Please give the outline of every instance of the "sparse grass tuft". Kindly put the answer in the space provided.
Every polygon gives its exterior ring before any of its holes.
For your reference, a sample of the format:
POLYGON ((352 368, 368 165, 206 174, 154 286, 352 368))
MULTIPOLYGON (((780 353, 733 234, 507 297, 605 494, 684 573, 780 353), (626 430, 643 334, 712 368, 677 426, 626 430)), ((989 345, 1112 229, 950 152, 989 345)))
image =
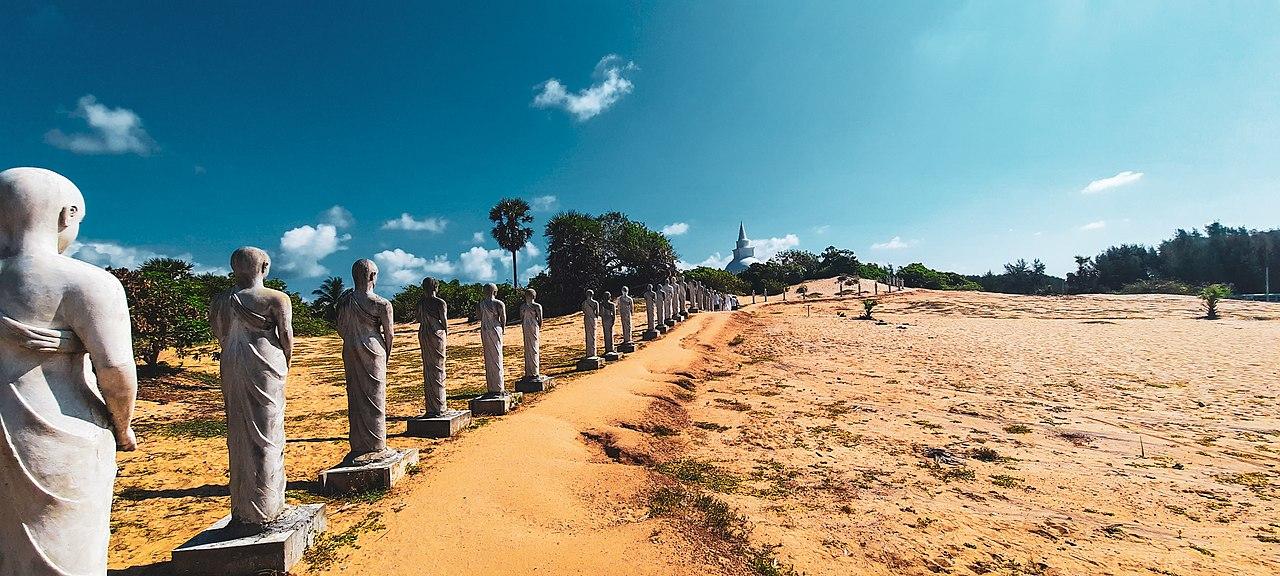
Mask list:
POLYGON ((686 484, 702 487, 719 493, 733 493, 739 486, 741 479, 736 475, 709 462, 689 459, 668 462, 660 464, 655 467, 656 471, 686 484))
POLYGON ((994 485, 1004 488, 1013 488, 1018 487, 1022 484, 1023 480, 1019 478, 1007 475, 993 475, 989 477, 994 485))
POLYGON ((225 437, 227 433, 227 425, 224 419, 198 418, 196 419, 170 423, 161 426, 158 431, 167 436, 183 438, 210 438, 225 437))
POLYGON ((989 447, 984 446, 975 449, 970 452, 970 457, 976 460, 984 462, 998 462, 1003 460, 1003 457, 995 450, 989 447))
POLYGON ((1031 432, 1031 428, 1023 424, 1014 424, 1003 427, 1003 430, 1008 433, 1015 434, 1026 434, 1031 432))
POLYGON ((381 512, 371 512, 362 520, 341 533, 320 535, 314 545, 304 553, 304 558, 311 569, 321 571, 326 570, 339 560, 338 555, 341 549, 348 547, 358 549, 357 540, 362 533, 384 529, 385 525, 380 522, 381 512))

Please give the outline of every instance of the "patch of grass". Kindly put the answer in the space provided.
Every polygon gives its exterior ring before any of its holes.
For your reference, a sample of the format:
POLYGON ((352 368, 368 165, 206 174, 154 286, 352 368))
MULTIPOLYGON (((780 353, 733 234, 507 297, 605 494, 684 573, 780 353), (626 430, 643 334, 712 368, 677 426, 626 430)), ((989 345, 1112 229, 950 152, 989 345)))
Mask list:
POLYGON ((1270 483, 1268 475, 1263 472, 1253 472, 1249 473, 1241 473, 1217 476, 1217 480, 1223 483, 1243 486, 1253 491, 1258 492, 1268 487, 1270 483))
POLYGON ((1122 539, 1128 536, 1128 534, 1124 529, 1122 524, 1110 524, 1099 529, 1109 538, 1122 539))
POLYGON ((943 426, 924 420, 917 420, 913 422, 920 427, 927 429, 941 429, 943 426))
POLYGON ((296 489, 290 489, 285 491, 288 500, 302 504, 328 503, 329 499, 306 490, 296 489))
POLYGON ((778 546, 766 546, 759 547, 746 547, 747 563, 754 573, 761 576, 798 576, 802 573, 797 572, 795 568, 779 561, 775 556, 775 550, 778 546))
POLYGON ((724 408, 742 412, 749 411, 752 407, 748 404, 736 399, 715 398, 715 402, 724 408))
POLYGON ((962 466, 951 467, 930 462, 924 466, 937 478, 945 482, 949 482, 953 480, 972 481, 976 478, 976 474, 972 469, 962 466))
POLYGON ((937 521, 931 518, 925 517, 918 517, 914 523, 908 525, 908 527, 914 528, 918 530, 923 530, 935 522, 937 521))
POLYGON ((694 422, 694 426, 701 429, 717 432, 723 432, 729 430, 729 427, 710 422, 698 421, 694 422))
POLYGON ((1003 461, 1003 457, 995 450, 989 447, 983 446, 970 451, 970 457, 976 460, 984 462, 998 462, 1003 461))
POLYGON ((333 534, 323 534, 317 537, 315 544, 304 553, 304 559, 311 568, 320 571, 326 570, 339 560, 338 555, 341 549, 349 547, 355 549, 360 548, 356 543, 361 533, 384 529, 385 525, 381 523, 381 512, 371 512, 362 520, 341 533, 333 534))
POLYGON ((348 503, 367 504, 377 502, 387 495, 388 491, 386 488, 374 488, 368 490, 357 492, 352 492, 341 496, 340 499, 348 503))
POLYGON ((1255 534, 1254 537, 1261 542, 1267 543, 1271 543, 1275 544, 1280 543, 1280 537, 1272 535, 1266 534, 1255 534))
POLYGON ((728 342, 728 346, 737 346, 742 344, 745 340, 742 335, 737 335, 732 339, 728 342))
POLYGON ((1003 427, 1003 429, 1006 433, 1017 434, 1026 434, 1031 432, 1031 428, 1023 424, 1014 424, 1003 427))
POLYGON ((224 419, 202 418, 176 422, 163 425, 157 430, 163 435, 182 438, 210 438, 225 437, 227 433, 227 424, 224 419))
POLYGON ((702 487, 716 492, 727 493, 733 493, 739 487, 741 480, 738 476, 709 462, 690 459, 662 463, 654 467, 656 471, 686 484, 702 487))
POLYGON ((1013 488, 1018 487, 1022 484, 1023 480, 1014 476, 1004 475, 993 475, 989 477, 994 485, 1004 488, 1013 488))
POLYGON ((1207 556, 1212 557, 1216 556, 1216 554, 1210 550, 1201 546, 1194 544, 1189 544, 1190 548, 1207 556))
POLYGON ((747 541, 747 518, 737 513, 726 503, 712 495, 697 491, 692 491, 682 486, 672 487, 660 487, 650 493, 648 507, 651 516, 674 517, 698 525, 712 535, 724 541, 740 556, 753 573, 763 576, 795 576, 799 574, 793 568, 778 561, 773 553, 777 546, 752 547, 747 541))

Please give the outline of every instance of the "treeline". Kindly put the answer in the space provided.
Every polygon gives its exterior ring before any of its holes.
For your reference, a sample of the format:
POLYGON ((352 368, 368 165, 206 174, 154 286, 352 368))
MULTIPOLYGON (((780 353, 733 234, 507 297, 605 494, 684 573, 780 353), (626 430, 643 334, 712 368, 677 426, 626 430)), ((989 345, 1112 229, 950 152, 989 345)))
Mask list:
POLYGON ((1156 247, 1126 244, 1111 247, 1091 258, 1076 256, 1077 271, 1067 274, 1067 290, 1073 293, 1110 291, 1121 292, 1165 292, 1189 294, 1197 292, 1198 287, 1216 283, 1223 284, 1240 293, 1259 293, 1265 290, 1265 268, 1280 269, 1280 255, 1273 249, 1280 245, 1280 230, 1257 231, 1241 227, 1229 227, 1216 222, 1206 225, 1203 231, 1178 229, 1172 238, 1163 241, 1156 247))
POLYGON ((847 276, 880 280, 886 275, 887 269, 879 265, 860 262, 853 251, 829 246, 821 254, 795 249, 779 252, 767 261, 754 263, 737 275, 745 284, 746 290, 739 289, 733 292, 743 293, 751 289, 757 293, 775 295, 781 293, 786 286, 800 283, 806 280, 847 276))

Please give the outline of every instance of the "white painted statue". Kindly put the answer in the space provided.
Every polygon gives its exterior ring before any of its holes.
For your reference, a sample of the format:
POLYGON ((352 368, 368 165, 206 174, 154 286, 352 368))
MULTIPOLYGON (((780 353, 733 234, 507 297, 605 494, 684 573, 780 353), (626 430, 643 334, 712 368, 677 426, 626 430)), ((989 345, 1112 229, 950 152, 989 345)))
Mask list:
POLYGON ((525 302, 521 307, 521 315, 524 351, 524 378, 528 380, 536 380, 540 375, 540 338, 543 321, 543 309, 541 304, 536 301, 537 291, 530 288, 525 290, 525 302))
POLYGON ((600 307, 599 302, 594 299, 594 294, 593 290, 587 290, 585 299, 582 305, 584 323, 585 353, 584 357, 589 358, 598 357, 598 347, 596 337, 596 329, 597 319, 600 313, 600 307))
POLYGON ((230 256, 235 286, 214 299, 210 307, 210 324, 221 346, 220 376, 227 414, 230 491, 233 520, 240 524, 260 526, 276 519, 284 512, 286 480, 284 461, 285 437, 284 423, 286 378, 291 360, 293 341, 290 298, 282 292, 265 287, 263 282, 270 269, 270 258, 262 249, 242 246, 230 256))
POLYGON ((112 492, 116 471, 115 451, 134 451, 137 442, 130 425, 134 409, 137 383, 126 298, 120 282, 106 271, 62 254, 75 240, 85 213, 85 201, 76 186, 60 175, 40 168, 16 168, 0 172, 0 455, 0 575, 47 576, 106 574, 112 492))
POLYGON ((633 299, 629 294, 629 288, 624 285, 621 289, 621 294, 617 301, 617 305, 618 315, 621 321, 622 339, 623 343, 632 343, 633 324, 632 322, 633 310, 633 299))
POLYGON ((350 453, 346 459, 357 466, 383 459, 395 453, 387 449, 386 434, 386 408, 387 364, 392 348, 394 329, 392 305, 389 301, 375 293, 378 269, 372 260, 359 259, 352 266, 353 288, 342 295, 337 302, 337 330, 343 341, 342 355, 344 367, 348 407, 350 453))
POLYGON ((604 341, 604 350, 606 354, 615 352, 613 331, 615 323, 616 313, 616 306, 609 291, 605 291, 603 300, 598 303, 602 325, 602 330, 604 341))
POLYGON ((659 311, 658 295, 655 291, 652 284, 648 284, 644 295, 646 306, 647 330, 651 331, 655 330, 656 321, 658 317, 659 311))
POLYGON ((485 285, 486 297, 476 305, 481 325, 480 329, 486 381, 487 395, 502 395, 505 391, 503 360, 503 343, 506 321, 506 304, 496 299, 497 287, 491 283, 485 285))
POLYGON ((425 404, 425 417, 430 418, 441 417, 447 410, 446 393, 447 317, 447 303, 438 296, 438 280, 431 278, 425 278, 422 283, 424 294, 418 305, 417 314, 420 322, 419 339, 423 368, 425 404))

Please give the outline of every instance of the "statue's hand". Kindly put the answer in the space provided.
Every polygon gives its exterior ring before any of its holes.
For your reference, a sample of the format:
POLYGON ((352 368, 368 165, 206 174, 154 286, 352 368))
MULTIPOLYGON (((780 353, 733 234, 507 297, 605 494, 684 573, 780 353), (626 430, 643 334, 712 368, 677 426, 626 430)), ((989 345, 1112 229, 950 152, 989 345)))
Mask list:
POLYGON ((0 333, 13 340, 17 340, 23 348, 40 352, 63 353, 84 352, 84 346, 75 333, 69 330, 52 329, 33 327, 4 316, 0 316, 0 333))
POLYGON ((128 452, 136 450, 138 442, 134 430, 130 427, 125 430, 123 434, 117 434, 116 442, 118 451, 128 452))

